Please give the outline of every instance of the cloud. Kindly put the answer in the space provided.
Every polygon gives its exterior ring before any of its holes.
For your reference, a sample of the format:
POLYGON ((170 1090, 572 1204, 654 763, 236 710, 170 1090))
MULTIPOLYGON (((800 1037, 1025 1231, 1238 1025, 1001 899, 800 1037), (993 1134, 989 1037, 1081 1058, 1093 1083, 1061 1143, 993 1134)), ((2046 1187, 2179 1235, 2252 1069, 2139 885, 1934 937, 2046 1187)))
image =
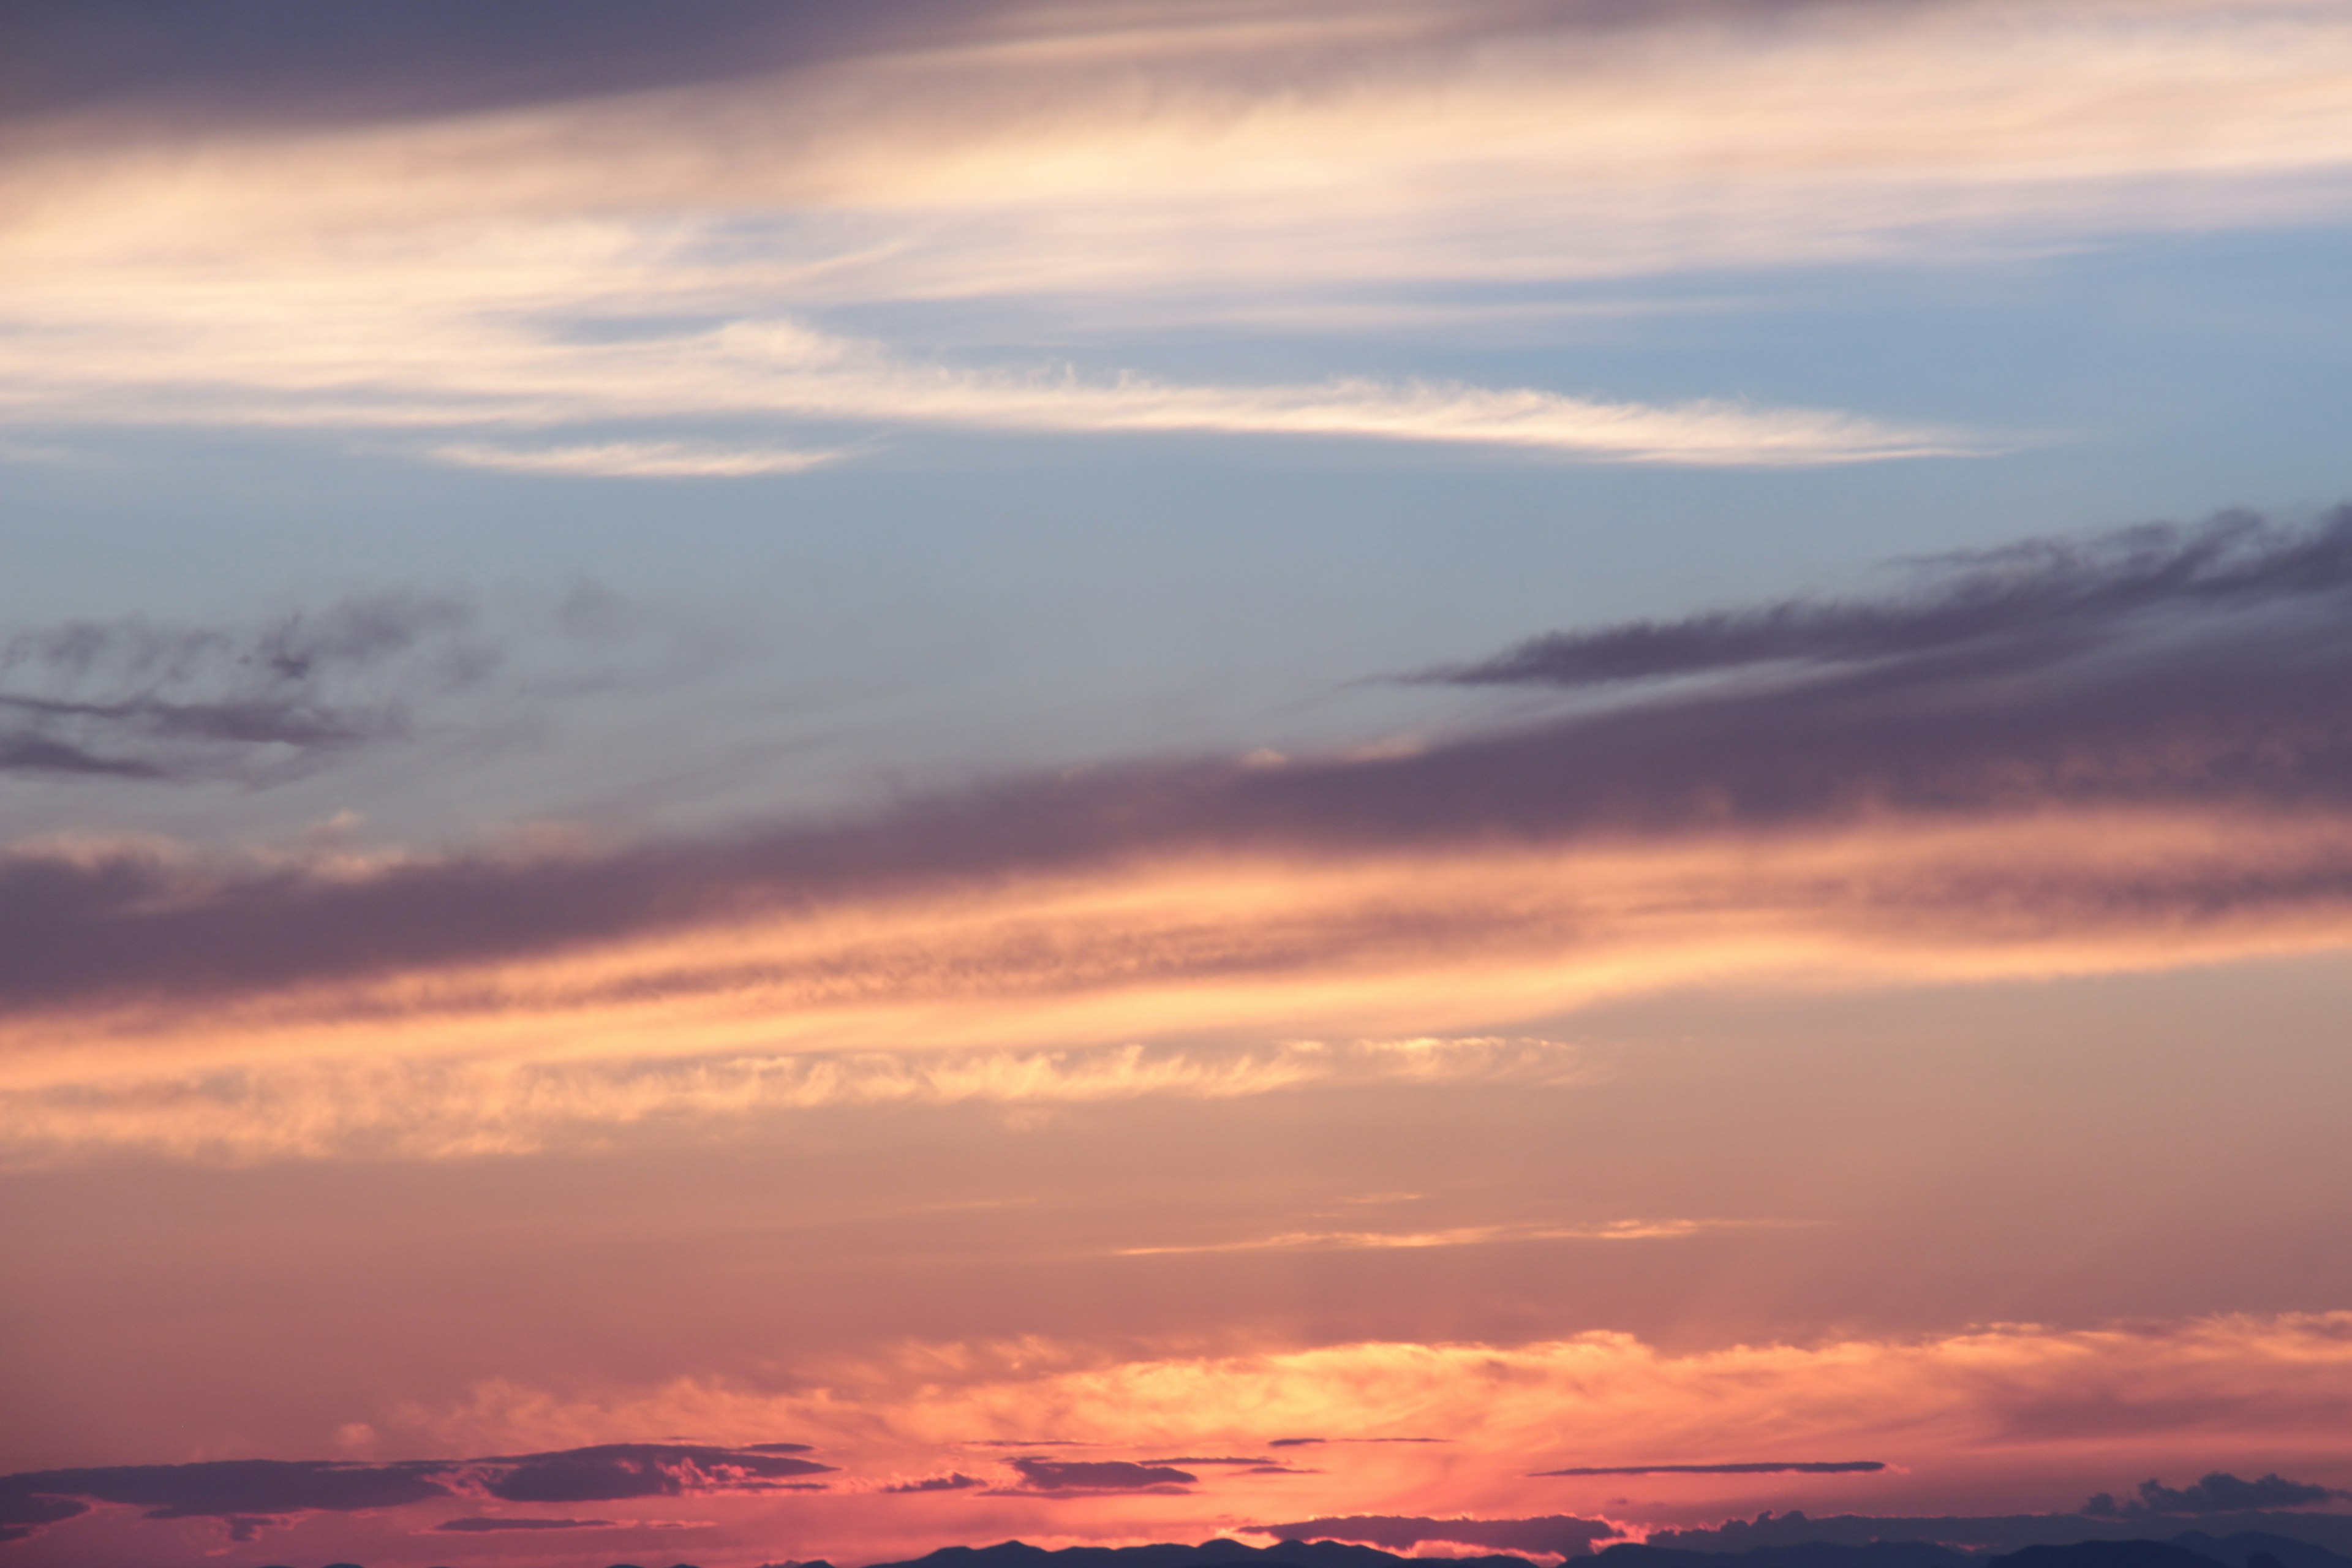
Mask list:
POLYGON ((407 700, 472 685, 497 668, 502 650, 463 601, 395 590, 357 596, 241 627, 174 625, 137 618, 74 621, 0 637, 0 772, 164 780, 222 777, 260 783, 300 771, 333 752, 399 733, 407 726, 407 700))
MULTIPOLYGON (((472 1451, 519 1447, 561 1433, 797 1430, 876 1476, 934 1474, 979 1433, 1047 1431, 1140 1455, 1297 1453, 1265 1443, 1266 1431, 1451 1436, 1452 1442, 1336 1444, 1317 1449, 1328 1473, 1280 1479, 1297 1514, 1268 1515, 1255 1479, 1171 1466, 1196 1479, 1129 1504, 1108 1502, 1159 1468, 1144 1462, 1090 1476, 1105 1491, 967 1489, 921 1506, 919 1523, 896 1523, 907 1500, 844 1488, 795 1521, 796 1553, 854 1560, 860 1541, 935 1542, 945 1529, 1068 1535, 1083 1528, 1058 1518, 1074 1500, 1104 1498, 1118 1538, 1199 1540, 1240 1520, 1358 1540, 1351 1499, 1412 1495, 1426 1537, 1488 1551, 1515 1549, 1461 1533, 1486 1521, 1506 1530, 1563 1509, 1597 1524, 1596 1512, 1657 1544, 1720 1552, 1819 1541, 1918 1540, 1990 1546, 2146 1536, 2147 1522, 2069 1514, 1969 1517, 1983 1501, 2074 1487, 2124 1454, 2337 1454, 2352 1366, 2352 1313, 2207 1318, 2071 1330, 2019 1325, 1952 1334, 1843 1337, 1684 1350, 1604 1331, 1531 1343, 1364 1342, 1297 1348, 1118 1349, 1041 1336, 896 1344, 795 1361, 789 1380, 688 1378, 564 1394, 507 1383, 486 1384, 437 1411, 417 1413, 419 1435, 472 1451), (1877 1453, 1905 1474, 1808 1478, 1808 1499, 1895 1489, 1911 1512, 1714 1521, 1760 1503, 1784 1504, 1785 1476, 1685 1476, 1675 1502, 1620 1517, 1617 1478, 1533 1479, 1524 1473, 1531 1454, 1633 1450, 1668 1464, 1706 1465, 1721 1453, 1877 1453), (2020 1422, 2018 1414, 2065 1394, 2106 1412, 2101 1426, 2053 1434, 2020 1422)), ((2326 1542, 2352 1531, 2344 1514, 2272 1514, 2234 1524, 2326 1542)), ((1519 1548, 1558 1552, 1569 1540, 1564 1528, 1519 1548)))
POLYGON ((466 444, 442 446, 429 450, 431 459, 456 466, 564 477, 669 479, 737 478, 804 472, 839 460, 845 454, 835 451, 726 447, 685 443, 633 441, 554 447, 520 448, 466 444))
POLYGON ((1188 1466, 1225 1467, 1271 1467, 1275 1462, 1268 1457, 1182 1457, 1151 1459, 1141 1462, 1150 1465, 1182 1467, 1188 1466))
MULTIPOLYGON (((872 818, 749 830, 709 841, 649 844, 603 856, 460 856, 407 861, 364 879, 220 876, 144 851, 57 857, 21 851, 0 865, 0 908, 37 896, 45 916, 0 963, 0 1005, 159 984, 222 991, 542 951, 733 914, 1011 876, 1045 877, 1159 857, 1349 855, 1715 830, 1764 831, 1924 813, 1953 822, 2008 811, 2078 807, 2336 809, 2352 788, 2341 695, 2352 651, 2328 601, 2293 579, 2233 598, 2229 610, 2085 651, 2062 637, 1979 656, 1845 668, 1810 681, 1661 695, 1602 711, 1428 745, 1405 754, 1297 760, 1274 768, 1220 759, 1108 765, 915 801, 872 818)), ((2251 865, 2235 892, 2263 893, 2251 865)), ((2306 873, 2315 892, 2328 877, 2320 860, 2306 873)))
POLYGON ((852 17, 737 0, 680 0, 656 26, 625 9, 605 11, 528 0, 490 11, 456 0, 418 0, 390 12, 364 4, 269 0, 229 5, 167 0, 91 0, 67 9, 35 8, 11 18, 14 47, 0 73, 9 121, 101 113, 177 128, 226 122, 282 126, 447 114, 729 78, 886 47, 919 26, 929 35, 961 33, 959 17, 985 16, 998 7, 899 0, 859 7, 852 17))
MULTIPOLYGON (((819 1104, 1260 1093, 1303 1082, 1577 1077, 1569 1055, 1479 1029, 1705 976, 1842 984, 2105 971, 2352 944, 2352 635, 2335 563, 2348 536, 2340 514, 2301 532, 2242 521, 1980 558, 1919 598, 1937 630, 1915 655, 1820 656, 1793 677, 1725 669, 1504 728, 1329 757, 1136 760, 915 797, 866 814, 601 847, 530 845, 371 861, 205 859, 153 845, 26 845, 0 856, 0 1033, 16 1038, 0 1123, 16 1147, 115 1142, 303 1153, 363 1143, 423 1152, 540 1146, 565 1124, 622 1124, 665 1109, 725 1113, 819 1104), (1175 1047, 1183 1035, 1285 1045, 1175 1047)), ((1904 643, 1903 601, 1832 619, 1874 648, 1904 643)), ((1333 1237, 1232 1237, 1221 1246, 1337 1245, 1333 1237)))
POLYGON ((1726 1463, 1570 1468, 1530 1473, 1539 1477, 1645 1476, 1669 1474, 1719 1475, 1811 1474, 1815 1475, 1875 1473, 1888 1468, 1880 1461, 1756 1461, 1726 1463))
POLYGON ((1024 1489, 1045 1493, 1128 1492, 1188 1487, 1197 1483, 1197 1476, 1170 1466, 1120 1461, 1071 1461, 1024 1457, 1009 1462, 1022 1477, 1024 1489))
POLYGON ((945 1475, 929 1477, 916 1480, 887 1485, 881 1490, 894 1494, 928 1493, 961 1490, 982 1487, 985 1482, 957 1471, 945 1475))
POLYGON ((617 1443, 558 1452, 476 1462, 476 1470, 488 1495, 508 1501, 572 1502, 688 1495, 709 1491, 774 1489, 780 1480, 831 1471, 833 1467, 805 1459, 755 1450, 684 1445, 617 1443))
POLYGON ((1800 598, 1710 614, 1536 637, 1492 658, 1422 677, 1463 685, 1538 684, 1570 688, 1787 663, 1818 668, 1916 660, 1941 674, 1934 661, 1960 650, 2031 667, 2164 629, 2164 619, 2340 600, 2352 592, 2352 507, 2342 507, 2308 530, 2283 530, 2251 513, 2228 513, 2193 530, 2150 524, 2079 543, 2041 540, 2004 549, 1935 559, 1909 592, 1874 598, 1800 598))
POLYGON ((112 1145, 229 1163, 359 1154, 422 1159, 527 1153, 577 1142, 581 1135, 670 1118, 717 1119, 890 1104, 1089 1105, 1146 1097, 1223 1100, 1339 1087, 1515 1084, 1567 1088, 1593 1076, 1584 1053, 1560 1042, 1476 1037, 1411 1042, 1295 1042, 1224 1050, 1133 1045, 1051 1051, 917 1051, 750 1055, 588 1062, 499 1060, 330 1062, 157 1077, 52 1094, 0 1089, 0 1134, 17 1156, 112 1145))
POLYGON ((2094 1517, 2144 1518, 2170 1515, 2200 1515, 2305 1507, 2352 1495, 2337 1489, 2286 1479, 2273 1472, 2250 1481, 2226 1472, 2215 1471, 2185 1489, 2169 1488, 2152 1479, 2139 1484, 2137 1497, 2118 1506, 2110 1493, 2095 1494, 2082 1511, 2094 1517))
MULTIPOLYGON (((396 1510, 469 1496, 539 1503, 761 1492, 794 1486, 789 1479, 829 1471, 832 1467, 757 1448, 671 1444, 617 1443, 553 1452, 482 1458, 375 1463, 253 1459, 59 1469, 0 1476, 0 1527, 24 1533, 84 1513, 93 1504, 129 1505, 155 1520, 213 1518, 227 1521, 235 1540, 247 1540, 265 1525, 299 1515, 396 1510)), ((596 1526, 598 1521, 486 1520, 457 1521, 436 1528, 467 1531, 596 1526)))
POLYGON ((431 1527, 435 1532, 482 1533, 618 1528, 615 1521, 598 1520, 490 1517, 465 1517, 444 1521, 431 1527))
POLYGON ((1351 1516, 1250 1527, 1250 1533, 1273 1535, 1284 1540, 1335 1540, 1399 1550, 1433 1543, 1481 1547, 1502 1552, 1553 1553, 1570 1558, 1590 1552, 1595 1543, 1619 1536, 1623 1532, 1606 1521, 1557 1515, 1518 1519, 1444 1519, 1391 1516, 1351 1516))
MULTIPOLYGON (((1649 405, 1549 390, 1390 377, 1257 384, 1176 383, 1126 370, 1089 374, 1066 362, 997 369, 912 359, 880 342, 824 331, 796 317, 761 315, 715 327, 606 341, 520 325, 488 331, 469 312, 464 319, 398 325, 402 337, 442 340, 430 360, 383 344, 351 343, 353 363, 330 380, 371 379, 364 395, 320 387, 317 346, 286 358, 266 335, 221 343, 232 323, 158 325, 148 342, 103 343, 98 334, 122 335, 117 318, 50 333, 16 372, 15 397, 50 424, 227 425, 384 431, 710 419, 940 427, 1070 436, 1230 436, 1383 441, 1519 452, 1591 461, 1770 468, 1982 455, 2000 444, 1972 432, 1823 409, 1761 406, 1722 398, 1649 405), (184 394, 191 378, 209 384, 215 395, 191 402, 184 394), (376 371, 387 358, 405 364, 396 380, 376 371)), ((803 470, 842 457, 839 449, 739 448, 646 439, 528 449, 479 442, 446 443, 427 455, 458 465, 578 476, 685 478, 803 470)), ((13 389, 0 381, 0 418, 13 389)))
POLYGON ((1237 1240, 1135 1247, 1118 1249, 1117 1256, 1129 1257, 1272 1250, 1295 1251, 1413 1249, 1487 1245, 1512 1242, 1567 1240, 1612 1241, 1680 1238, 1716 1229, 1769 1226, 1781 1222, 1686 1219, 1629 1219, 1598 1224, 1505 1223, 1424 1231, 1304 1231, 1237 1240))
POLYGON ((274 1517, 317 1511, 340 1512, 403 1507, 447 1498, 453 1493, 439 1477, 446 1467, 431 1463, 385 1465, 247 1459, 172 1465, 102 1467, 25 1473, 0 1478, 0 1496, 53 1498, 136 1506, 154 1519, 254 1515, 274 1517))
POLYGON ((16 1488, 0 1482, 0 1542, 26 1540, 39 1534, 46 1526, 71 1519, 88 1511, 89 1504, 79 1499, 64 1496, 42 1495, 31 1489, 16 1488))

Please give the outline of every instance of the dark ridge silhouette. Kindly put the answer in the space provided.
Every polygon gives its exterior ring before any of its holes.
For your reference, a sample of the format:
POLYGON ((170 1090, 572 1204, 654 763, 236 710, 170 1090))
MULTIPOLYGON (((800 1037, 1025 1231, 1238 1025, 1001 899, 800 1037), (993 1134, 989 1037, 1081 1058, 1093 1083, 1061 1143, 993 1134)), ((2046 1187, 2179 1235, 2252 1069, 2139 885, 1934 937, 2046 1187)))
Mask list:
MULTIPOLYGON (((1815 1518, 1792 1510, 1780 1515, 1768 1512, 1752 1521, 1734 1520, 1716 1527, 1655 1532, 1643 1550, 1679 1550, 1708 1554, 1744 1554, 1769 1548, 1895 1543, 1931 1543, 1981 1552, 2012 1552, 2031 1546, 2137 1539, 2147 1534, 2147 1521, 2063 1514, 1928 1516, 1838 1515, 1815 1518)), ((2195 1538, 2183 1538, 2194 1551, 2219 1538, 2254 1540, 2248 1554, 2281 1539, 2322 1555, 2296 1562, 2295 1568, 2352 1568, 2352 1514, 2263 1511, 2211 1519, 2195 1538)), ((1631 1550, 1620 1545, 1601 1553, 1631 1550)))
POLYGON ((1633 1543, 1610 1546, 1597 1554, 1591 1568, 1724 1568, 1735 1563, 1741 1568, 1961 1568, 1986 1561, 1924 1541, 1858 1543, 1815 1542, 1759 1548, 1731 1553, 1633 1543))
POLYGON ((2246 1531, 2218 1538, 2199 1530, 2172 1537, 2173 1542, 2233 1568, 2352 1568, 2352 1558, 2305 1541, 2265 1531, 2246 1531))
POLYGON ((1994 1568, 2221 1568, 2218 1562, 2177 1543, 2153 1540, 2126 1540, 2119 1541, 2085 1541, 2064 1545, 2036 1545, 1993 1559, 1994 1568))

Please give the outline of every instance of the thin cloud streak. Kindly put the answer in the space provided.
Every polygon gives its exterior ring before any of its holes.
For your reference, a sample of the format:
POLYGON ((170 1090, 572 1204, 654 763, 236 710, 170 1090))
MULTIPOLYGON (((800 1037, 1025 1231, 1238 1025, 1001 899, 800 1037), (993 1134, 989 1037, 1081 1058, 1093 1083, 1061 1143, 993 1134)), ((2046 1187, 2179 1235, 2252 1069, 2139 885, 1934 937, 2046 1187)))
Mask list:
POLYGON ((436 447, 427 453, 429 459, 448 465, 526 474, 598 478, 681 479, 740 478, 804 472, 839 461, 843 452, 720 447, 677 442, 618 442, 559 447, 519 448, 461 444, 436 447))
POLYGON ((1242 1240, 1132 1247, 1117 1249, 1115 1256, 1132 1257, 1265 1251, 1354 1251, 1467 1247, 1533 1241, 1619 1241, 1678 1239, 1726 1228, 1779 1228, 1790 1221, 1691 1219, 1630 1219, 1597 1224, 1565 1225, 1524 1222, 1461 1226, 1425 1231, 1301 1231, 1242 1240))
POLYGON ((1745 1461, 1725 1463, 1580 1467, 1529 1472, 1538 1478, 1628 1477, 1659 1475, 1776 1475, 1788 1474, 1825 1475, 1878 1473, 1888 1468, 1880 1461, 1745 1461))
POLYGON ((513 1156, 567 1147, 614 1130, 687 1118, 705 1125, 758 1116, 884 1105, 1077 1106, 1150 1097, 1220 1100, 1342 1087, 1510 1084, 1566 1089, 1596 1076, 1575 1047, 1549 1041, 1473 1038, 1331 1045, 1308 1041, 1222 1053, 1127 1046, 1082 1050, 775 1055, 681 1061, 314 1060, 180 1075, 144 1073, 64 1089, 0 1092, 0 1163, 25 1165, 114 1149, 229 1164, 346 1156, 438 1159, 513 1156))

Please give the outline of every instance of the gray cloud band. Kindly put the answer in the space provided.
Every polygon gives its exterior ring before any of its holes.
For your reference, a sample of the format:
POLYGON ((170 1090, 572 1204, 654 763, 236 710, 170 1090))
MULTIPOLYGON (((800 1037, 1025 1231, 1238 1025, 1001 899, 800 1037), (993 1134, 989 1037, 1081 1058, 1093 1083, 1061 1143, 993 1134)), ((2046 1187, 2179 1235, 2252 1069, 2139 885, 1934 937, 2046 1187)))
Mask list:
MULTIPOLYGON (((94 997, 226 993, 534 953, 751 913, 803 910, 844 899, 982 884, 1009 875, 1102 870, 1151 858, 1215 853, 1337 856, 1852 824, 1897 814, 1959 819, 2058 806, 2340 812, 2352 804, 2352 624, 2329 563, 2352 530, 2341 513, 2318 531, 2293 537, 2238 527, 2187 537, 2173 555, 2210 562, 2215 540, 2239 566, 2168 572, 2173 591, 2062 595, 2041 623, 2005 611, 2001 636, 1890 658, 1840 661, 1801 679, 1640 695, 1606 710, 1440 743, 1412 754, 1254 765, 1226 760, 1145 762, 1026 779, 898 805, 864 816, 570 856, 473 855, 404 863, 363 877, 215 871, 148 851, 0 857, 0 1006, 23 1008, 94 997), (2137 606, 2129 617, 2080 608, 2121 595, 2137 606)), ((2048 878, 1934 890, 1948 905, 1979 894, 2059 921, 2137 910, 2196 915, 2352 897, 2352 866, 2319 852, 2295 864, 2238 868, 2224 879, 2151 863, 2087 889, 2048 878)))

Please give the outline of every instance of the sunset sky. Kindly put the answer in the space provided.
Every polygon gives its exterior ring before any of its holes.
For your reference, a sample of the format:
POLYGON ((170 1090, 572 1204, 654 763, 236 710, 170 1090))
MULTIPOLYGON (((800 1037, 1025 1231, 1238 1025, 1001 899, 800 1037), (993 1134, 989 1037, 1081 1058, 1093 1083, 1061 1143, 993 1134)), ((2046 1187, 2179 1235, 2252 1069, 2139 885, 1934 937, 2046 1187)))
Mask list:
POLYGON ((2352 31, 2337 0, 0 0, 0 1568, 869 1563, 1014 1537, 1046 1545, 1322 1535, 1408 1551, 1558 1553, 1775 1515, 1877 1515, 1983 1546, 2269 1510, 2352 1532, 2352 31))

